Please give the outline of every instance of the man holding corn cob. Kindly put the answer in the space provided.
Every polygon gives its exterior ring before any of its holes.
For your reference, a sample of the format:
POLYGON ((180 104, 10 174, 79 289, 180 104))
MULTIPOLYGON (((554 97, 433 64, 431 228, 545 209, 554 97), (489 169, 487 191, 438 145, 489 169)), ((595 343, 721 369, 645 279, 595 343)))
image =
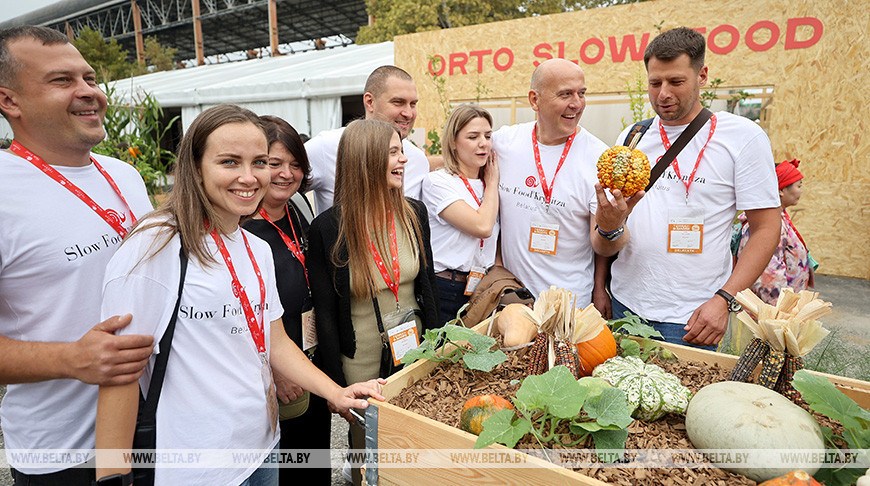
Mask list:
MULTIPOLYGON (((698 131, 636 207, 626 226, 635 235, 612 264, 612 314, 620 318, 627 309, 650 321, 668 342, 713 348, 725 332, 730 312, 738 307, 733 296, 753 283, 765 267, 777 245, 779 237, 779 199, 770 142, 763 130, 749 120, 724 111, 713 115, 698 131), (732 272, 729 248, 731 224, 738 210, 744 210, 753 230, 747 245, 748 258, 740 260, 732 272)), ((704 64, 706 41, 699 32, 681 27, 662 33, 650 43, 645 52, 649 100, 657 115, 637 147, 652 160, 658 160, 702 110, 700 88, 707 81, 707 68, 704 64)), ((603 292, 603 272, 596 272, 596 303, 603 292)), ((620 136, 618 144, 624 140, 630 126, 620 136)))
POLYGON ((582 308, 591 302, 594 252, 612 256, 629 241, 629 231, 622 226, 628 215, 643 195, 643 191, 630 198, 624 198, 617 189, 610 200, 597 182, 596 160, 609 147, 578 125, 586 104, 585 97, 586 89, 584 73, 578 65, 563 59, 550 59, 540 64, 532 75, 529 96, 530 105, 537 114, 537 121, 504 127, 492 134, 493 148, 498 155, 501 178, 499 183, 501 234, 500 257, 505 267, 513 273, 537 296, 552 285, 572 291, 577 297, 575 305, 582 308))

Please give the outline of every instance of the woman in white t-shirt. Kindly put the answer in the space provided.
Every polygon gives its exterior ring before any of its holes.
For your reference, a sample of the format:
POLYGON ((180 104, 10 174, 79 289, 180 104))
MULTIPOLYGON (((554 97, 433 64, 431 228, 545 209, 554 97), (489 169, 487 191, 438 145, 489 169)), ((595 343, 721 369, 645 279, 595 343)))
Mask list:
MULTIPOLYGON (((277 468, 262 464, 278 443, 277 410, 271 367, 302 387, 325 398, 347 417, 349 407, 365 407, 364 395, 379 396, 379 384, 373 381, 341 388, 316 368, 285 333, 281 318, 283 311, 277 292, 272 254, 267 243, 240 228, 240 219, 257 212, 270 181, 267 138, 257 114, 228 104, 205 110, 189 127, 179 148, 175 186, 167 203, 141 220, 108 264, 104 282, 102 313, 117 313, 121 308, 133 314, 133 321, 122 333, 151 334, 159 342, 168 325, 178 296, 181 242, 189 259, 178 309, 178 314, 156 415, 156 448, 196 451, 207 449, 233 449, 253 452, 245 463, 230 467, 216 467, 204 457, 188 467, 156 467, 155 484, 215 484, 230 485, 277 484, 277 468)), ((154 363, 153 358, 139 383, 100 387, 97 412, 97 477, 110 484, 132 484, 131 464, 117 451, 131 448, 141 390, 146 396, 154 363)))
POLYGON ((492 118, 487 111, 477 106, 467 104, 455 108, 446 123, 442 140, 444 168, 428 174, 423 183, 422 198, 428 209, 434 264, 441 305, 441 324, 455 318, 458 311, 466 303, 480 279, 494 263, 499 229, 497 218, 499 205, 498 185, 499 177, 498 166, 491 142, 492 118))

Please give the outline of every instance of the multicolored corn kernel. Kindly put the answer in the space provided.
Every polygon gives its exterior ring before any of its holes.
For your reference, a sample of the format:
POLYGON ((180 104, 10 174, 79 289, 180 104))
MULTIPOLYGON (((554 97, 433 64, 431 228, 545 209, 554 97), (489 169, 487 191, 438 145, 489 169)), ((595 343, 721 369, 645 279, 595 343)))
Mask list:
POLYGON ((729 377, 730 381, 746 382, 759 363, 767 356, 770 351, 768 344, 759 338, 754 338, 746 347, 741 354, 739 359, 732 371, 729 377))

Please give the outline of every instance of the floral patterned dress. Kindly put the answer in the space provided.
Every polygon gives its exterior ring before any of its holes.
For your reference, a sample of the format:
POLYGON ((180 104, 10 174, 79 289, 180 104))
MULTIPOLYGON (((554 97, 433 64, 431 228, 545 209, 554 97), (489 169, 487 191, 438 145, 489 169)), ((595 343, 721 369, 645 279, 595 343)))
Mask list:
MULTIPOLYGON (((751 287, 752 291, 765 302, 771 305, 775 305, 782 288, 789 287, 796 292, 807 289, 810 283, 812 271, 810 267, 807 248, 791 222, 785 210, 782 210, 781 240, 768 265, 759 278, 751 287)), ((738 258, 749 238, 750 228, 743 213, 738 218, 742 223, 742 232, 738 252, 738 258)))

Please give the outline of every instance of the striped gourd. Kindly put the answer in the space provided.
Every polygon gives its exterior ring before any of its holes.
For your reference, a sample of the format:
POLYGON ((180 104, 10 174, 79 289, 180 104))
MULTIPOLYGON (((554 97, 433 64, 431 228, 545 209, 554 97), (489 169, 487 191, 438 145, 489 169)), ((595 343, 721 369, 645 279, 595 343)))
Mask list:
POLYGON ((692 395, 690 390, 681 384, 680 380, 674 375, 666 372, 659 366, 648 364, 636 357, 629 356, 625 357, 615 357, 596 367, 592 376, 603 378, 611 384, 625 392, 631 405, 637 407, 632 416, 640 420, 651 421, 658 419, 667 413, 685 413, 687 406, 692 395))

